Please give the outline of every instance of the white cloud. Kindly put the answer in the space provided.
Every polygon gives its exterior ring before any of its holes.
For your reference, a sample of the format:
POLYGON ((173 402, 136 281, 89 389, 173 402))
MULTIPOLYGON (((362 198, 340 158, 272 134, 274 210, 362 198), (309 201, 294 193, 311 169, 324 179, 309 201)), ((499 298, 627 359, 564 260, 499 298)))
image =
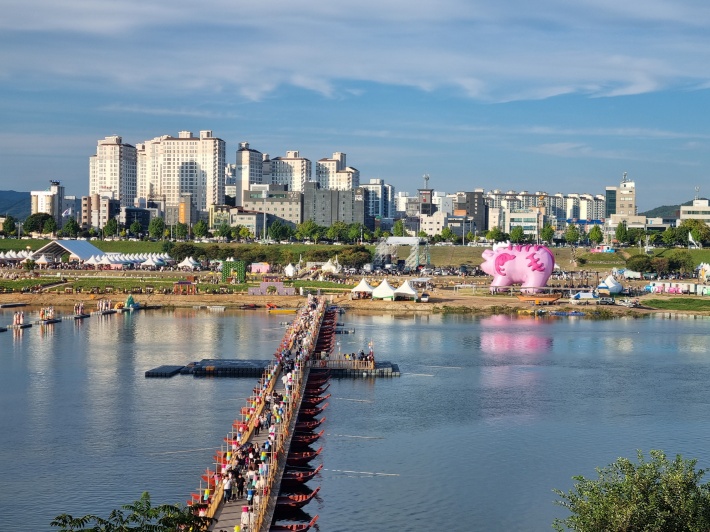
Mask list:
POLYGON ((710 9, 693 1, 632 1, 621 4, 607 0, 571 2, 544 0, 535 4, 518 0, 508 2, 449 0, 410 3, 398 0, 325 3, 314 0, 299 2, 276 0, 255 6, 223 0, 197 4, 186 0, 176 0, 165 6, 131 0, 106 3, 78 0, 60 2, 11 0, 3 9, 1 45, 13 53, 0 54, 0 76, 19 85, 53 79, 85 86, 113 84, 135 92, 159 90, 228 92, 256 101, 282 86, 296 86, 330 97, 348 95, 354 83, 367 82, 414 87, 427 91, 456 88, 466 97, 488 101, 539 99, 571 93, 605 96, 639 94, 681 85, 703 86, 710 77, 710 38, 704 29, 710 22, 710 9))

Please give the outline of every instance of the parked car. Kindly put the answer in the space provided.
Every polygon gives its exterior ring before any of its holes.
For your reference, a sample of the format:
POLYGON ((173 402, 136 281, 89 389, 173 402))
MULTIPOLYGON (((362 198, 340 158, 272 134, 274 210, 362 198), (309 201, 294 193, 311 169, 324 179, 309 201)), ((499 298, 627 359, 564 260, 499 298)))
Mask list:
POLYGON ((598 303, 600 305, 613 305, 616 303, 615 302, 614 298, 610 297, 603 297, 599 298, 598 303))

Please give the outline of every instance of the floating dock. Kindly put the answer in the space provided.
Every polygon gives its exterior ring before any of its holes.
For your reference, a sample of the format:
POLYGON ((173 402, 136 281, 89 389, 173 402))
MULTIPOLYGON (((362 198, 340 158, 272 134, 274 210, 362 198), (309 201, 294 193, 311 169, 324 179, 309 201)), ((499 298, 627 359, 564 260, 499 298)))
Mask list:
POLYGON ((3 304, 0 304, 0 308, 10 308, 23 307, 28 305, 25 303, 7 303, 3 304))

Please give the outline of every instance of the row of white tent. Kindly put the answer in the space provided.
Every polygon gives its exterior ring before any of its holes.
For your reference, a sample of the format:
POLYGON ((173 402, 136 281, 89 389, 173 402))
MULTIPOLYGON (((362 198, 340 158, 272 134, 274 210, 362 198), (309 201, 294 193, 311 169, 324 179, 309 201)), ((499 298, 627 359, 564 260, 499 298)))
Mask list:
POLYGON ((18 251, 10 250, 6 252, 0 252, 0 260, 5 259, 13 261, 18 260, 23 260, 32 256, 32 251, 22 250, 18 251))
POLYGON ((387 299, 394 300, 397 296, 418 299, 418 293, 411 285, 407 279, 396 289, 390 285, 386 279, 381 282, 377 287, 373 287, 363 278, 358 285, 351 290, 352 293, 371 294, 372 299, 387 299))

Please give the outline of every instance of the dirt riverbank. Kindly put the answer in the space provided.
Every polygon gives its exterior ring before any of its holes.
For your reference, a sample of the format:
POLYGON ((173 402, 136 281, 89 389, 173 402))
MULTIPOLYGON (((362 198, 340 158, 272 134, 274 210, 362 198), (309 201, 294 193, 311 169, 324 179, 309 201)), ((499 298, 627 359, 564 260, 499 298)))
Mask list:
MULTIPOLYGON (((463 293, 452 290, 434 290, 428 303, 420 303, 408 301, 390 301, 350 300, 348 294, 327 296, 334 303, 346 308, 360 311, 415 312, 440 312, 446 310, 452 312, 499 313, 533 308, 530 304, 522 302, 514 297, 499 295, 463 293)), ((208 294, 186 295, 143 294, 134 296, 135 300, 142 304, 181 308, 190 308, 198 306, 221 306, 234 309, 253 304, 260 308, 265 308, 267 303, 274 304, 281 308, 296 308, 302 305, 306 298, 299 296, 252 296, 240 294, 208 294)), ((83 302, 87 310, 95 308, 97 299, 103 297, 110 297, 115 302, 121 302, 127 297, 123 294, 116 294, 112 296, 93 296, 89 294, 58 294, 54 293, 24 294, 14 293, 12 294, 0 294, 0 304, 22 303, 34 307, 51 305, 62 309, 66 307, 72 308, 75 303, 83 302)), ((643 307, 632 309, 617 305, 604 306, 588 305, 572 305, 566 300, 559 300, 556 304, 544 307, 549 310, 558 309, 588 311, 597 310, 616 315, 642 315, 656 312, 669 313, 669 310, 657 310, 643 307)), ((682 312, 686 314, 704 314, 704 313, 682 312)))

